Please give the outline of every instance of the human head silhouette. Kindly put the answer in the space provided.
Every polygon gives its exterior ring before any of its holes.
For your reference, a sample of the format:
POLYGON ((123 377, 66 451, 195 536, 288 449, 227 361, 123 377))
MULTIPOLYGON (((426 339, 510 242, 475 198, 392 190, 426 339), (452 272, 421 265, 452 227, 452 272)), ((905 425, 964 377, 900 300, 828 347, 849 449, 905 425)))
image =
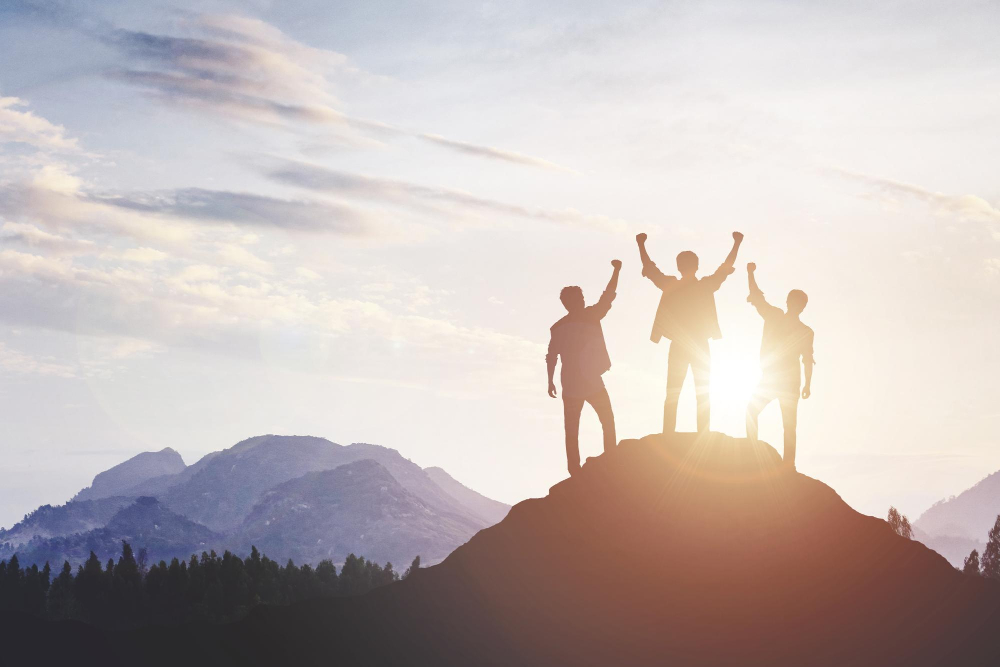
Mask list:
POLYGON ((579 286, 567 286, 562 289, 560 293, 560 299, 566 309, 570 314, 582 310, 585 306, 584 296, 582 290, 579 286))
POLYGON ((803 311, 806 306, 808 301, 808 297, 805 292, 795 289, 790 291, 786 300, 788 314, 799 315, 803 311))
POLYGON ((676 261, 678 270, 682 277, 694 277, 698 270, 699 264, 698 256, 693 251, 683 251, 677 255, 676 261))

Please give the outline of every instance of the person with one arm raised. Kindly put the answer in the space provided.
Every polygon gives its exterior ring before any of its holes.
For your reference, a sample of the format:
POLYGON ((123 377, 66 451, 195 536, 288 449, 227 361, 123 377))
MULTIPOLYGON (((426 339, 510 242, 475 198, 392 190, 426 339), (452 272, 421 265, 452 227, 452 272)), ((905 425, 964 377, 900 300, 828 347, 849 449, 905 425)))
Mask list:
POLYGON ((609 396, 601 376, 612 366, 605 342, 601 322, 609 311, 615 297, 622 263, 618 260, 612 260, 613 272, 605 290, 596 305, 586 306, 582 289, 577 286, 564 287, 560 294, 560 299, 568 313, 550 328, 550 340, 546 357, 548 377, 548 395, 554 399, 557 395, 554 376, 557 361, 561 358, 562 366, 560 374, 564 412, 565 441, 569 473, 574 476, 581 468, 579 445, 579 425, 584 402, 589 403, 597 414, 603 429, 604 452, 611 452, 617 444, 614 416, 609 396))
POLYGON ((744 235, 739 232, 733 232, 733 246, 726 259, 712 275, 698 279, 699 258, 694 252, 684 251, 677 256, 676 263, 680 277, 665 275, 650 258, 646 249, 647 234, 639 234, 636 238, 642 263, 642 275, 652 281, 662 292, 652 328, 651 339, 655 344, 664 338, 670 340, 663 419, 663 433, 670 433, 676 431, 677 404, 689 367, 693 372, 696 396, 698 433, 710 431, 711 410, 710 403, 710 382, 711 360, 709 340, 722 338, 715 302, 715 292, 719 290, 726 278, 735 271, 735 260, 744 235))
POLYGON ((755 279, 756 264, 750 262, 747 266, 749 290, 748 302, 752 304, 764 320, 760 359, 762 373, 760 382, 747 408, 746 419, 747 438, 756 443, 758 436, 758 417, 765 407, 774 400, 778 400, 782 417, 784 436, 783 464, 787 470, 795 471, 797 412, 799 398, 808 399, 811 394, 814 360, 814 331, 799 319, 808 301, 806 293, 797 289, 790 291, 786 300, 787 312, 767 302, 755 279), (800 361, 804 370, 800 374, 800 361), (804 386, 801 380, 804 373, 804 386))

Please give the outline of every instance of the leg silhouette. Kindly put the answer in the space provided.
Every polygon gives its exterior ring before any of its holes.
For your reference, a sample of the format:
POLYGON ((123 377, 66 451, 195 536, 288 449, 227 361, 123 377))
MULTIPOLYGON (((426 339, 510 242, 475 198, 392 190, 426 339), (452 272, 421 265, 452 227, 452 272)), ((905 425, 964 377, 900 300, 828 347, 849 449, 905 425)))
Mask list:
POLYGON ((599 391, 594 392, 587 400, 598 415, 603 430, 604 448, 604 452, 610 452, 616 447, 617 443, 614 416, 609 395, 606 388, 602 387, 599 391))
POLYGON ((747 407, 746 418, 746 430, 747 438, 752 442, 756 443, 758 439, 758 423, 759 415, 767 405, 773 398, 764 393, 758 388, 747 407))
POLYGON ((710 376, 711 370, 710 351, 706 340, 704 347, 698 346, 693 352, 691 363, 695 386, 697 410, 697 429, 699 433, 707 433, 710 429, 710 376))
POLYGON ((787 466, 794 468, 796 451, 796 436, 798 396, 794 395, 780 397, 779 401, 782 417, 784 436, 784 446, 783 463, 787 466))
POLYGON ((686 348, 681 344, 675 341, 671 341, 668 354, 667 380, 666 387, 666 398, 664 404, 663 433, 671 433, 676 431, 676 422, 678 402, 691 360, 686 348))
POLYGON ((584 402, 583 398, 563 396, 564 410, 565 436, 568 467, 569 473, 572 475, 579 471, 580 467, 579 440, 579 427, 581 414, 584 402))

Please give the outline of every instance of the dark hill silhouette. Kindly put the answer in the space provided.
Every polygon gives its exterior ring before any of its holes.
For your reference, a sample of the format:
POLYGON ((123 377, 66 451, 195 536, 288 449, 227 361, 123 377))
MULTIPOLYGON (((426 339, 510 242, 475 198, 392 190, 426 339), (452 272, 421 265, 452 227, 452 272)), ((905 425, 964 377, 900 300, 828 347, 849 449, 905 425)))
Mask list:
POLYGON ((614 452, 588 461, 580 474, 555 486, 547 497, 518 503, 501 523, 480 532, 441 564, 360 598, 303 603, 289 608, 260 608, 243 621, 224 627, 188 626, 171 631, 170 642, 162 642, 163 629, 147 629, 116 638, 121 659, 144 654, 152 664, 183 664, 192 656, 214 665, 424 664, 445 665, 870 665, 995 664, 1000 655, 1000 585, 982 578, 963 575, 922 544, 897 536, 884 521, 856 513, 827 485, 797 473, 778 474, 779 455, 769 446, 717 435, 676 434, 622 442, 614 452))
POLYGON ((348 553, 362 554, 380 563, 390 562, 403 567, 418 555, 426 562, 434 563, 444 558, 458 545, 464 543, 482 527, 482 523, 465 515, 440 511, 407 490, 379 463, 370 459, 364 459, 329 470, 310 473, 284 483, 267 492, 238 529, 233 539, 236 553, 248 553, 253 545, 265 553, 280 553, 298 563, 315 563, 328 558, 340 563, 348 553))
POLYGON ((90 487, 81 490, 73 499, 77 501, 99 499, 114 496, 137 495, 130 492, 131 489, 151 479, 167 475, 175 475, 187 468, 179 453, 169 447, 156 452, 143 452, 126 461, 96 475, 90 487))
POLYGON ((972 549, 982 550, 988 534, 1000 512, 1000 471, 986 477, 957 496, 938 502, 922 514, 914 523, 915 536, 923 542, 946 556, 954 565, 959 566, 972 549))

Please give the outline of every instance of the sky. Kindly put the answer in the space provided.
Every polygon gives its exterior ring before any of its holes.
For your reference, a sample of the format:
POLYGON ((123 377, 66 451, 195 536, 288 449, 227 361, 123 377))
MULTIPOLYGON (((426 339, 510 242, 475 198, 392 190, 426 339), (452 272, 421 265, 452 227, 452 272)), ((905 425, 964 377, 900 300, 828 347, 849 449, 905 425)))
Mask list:
MULTIPOLYGON (((811 297, 802 319, 817 332, 813 396, 799 406, 798 469, 829 484, 860 512, 883 516, 892 504, 912 517, 1000 468, 1000 347, 1000 42, 994 38, 1000 6, 990 2, 436 2, 5 0, 0 9, 0 525, 10 526, 38 505, 64 503, 97 473, 142 451, 173 447, 189 462, 256 434, 299 434, 390 446, 422 466, 439 465, 468 486, 507 503, 542 494, 565 476, 561 402, 547 397, 544 356, 549 326, 564 314, 557 293, 578 284, 592 303, 610 277, 612 258, 624 263, 617 299, 603 325, 613 366, 606 376, 620 438, 639 437, 660 430, 667 349, 648 340, 659 291, 641 276, 634 235, 646 231, 651 257, 667 270, 681 249, 698 252, 704 273, 723 262, 735 229, 747 235, 734 273, 717 295, 723 338, 713 343, 713 429, 743 437, 743 409, 756 381, 761 322, 746 300, 745 262, 756 261, 758 282, 774 304, 795 287, 811 297)), ((600 424, 587 410, 580 435, 584 456, 601 452, 600 424)), ((780 416, 774 404, 761 417, 761 438, 781 446, 780 416)), ((681 401, 679 429, 695 428, 690 385, 681 401)))

